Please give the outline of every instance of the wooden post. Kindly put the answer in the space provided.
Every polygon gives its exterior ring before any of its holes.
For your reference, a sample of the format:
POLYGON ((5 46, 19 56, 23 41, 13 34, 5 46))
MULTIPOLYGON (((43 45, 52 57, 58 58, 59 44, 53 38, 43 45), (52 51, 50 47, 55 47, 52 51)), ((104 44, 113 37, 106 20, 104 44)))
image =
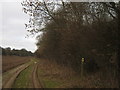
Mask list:
POLYGON ((84 65, 83 66, 84 62, 84 58, 82 58, 81 63, 81 80, 83 77, 84 67, 83 69, 84 65))

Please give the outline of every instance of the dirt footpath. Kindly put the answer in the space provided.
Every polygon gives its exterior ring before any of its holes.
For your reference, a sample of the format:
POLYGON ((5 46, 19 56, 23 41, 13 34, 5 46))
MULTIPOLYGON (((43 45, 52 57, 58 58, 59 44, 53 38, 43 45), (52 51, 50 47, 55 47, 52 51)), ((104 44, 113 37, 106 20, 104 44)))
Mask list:
MULTIPOLYGON (((16 78, 18 78, 20 74, 21 73, 30 66, 33 65, 33 69, 31 69, 32 71, 32 73, 28 75, 31 75, 31 78, 28 79, 31 80, 31 84, 32 84, 31 88, 42 88, 42 86, 38 78, 37 69, 38 71, 38 63, 40 62, 35 61, 31 61, 31 63, 28 63, 21 65, 20 66, 13 69, 7 72, 9 72, 9 76, 7 73, 7 76, 4 77, 3 85, 2 88, 12 88, 13 84, 14 85, 16 78)), ((29 86, 28 87, 29 89, 29 86)))
POLYGON ((14 73, 13 72, 12 77, 8 77, 10 78, 3 84, 3 88, 11 88, 17 76, 25 69, 30 65, 26 64, 28 65, 25 64, 23 65, 22 65, 16 69, 14 73))
POLYGON ((38 78, 37 71, 38 67, 38 63, 35 63, 35 64, 32 75, 32 79, 34 88, 42 88, 42 84, 41 86, 40 82, 38 78))

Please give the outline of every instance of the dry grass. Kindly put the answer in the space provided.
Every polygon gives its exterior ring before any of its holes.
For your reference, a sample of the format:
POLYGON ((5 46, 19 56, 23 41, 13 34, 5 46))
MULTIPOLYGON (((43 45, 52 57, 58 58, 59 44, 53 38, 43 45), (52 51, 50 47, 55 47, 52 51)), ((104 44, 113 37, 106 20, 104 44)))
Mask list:
MULTIPOLYGON (((52 88, 58 87, 65 84, 70 80, 72 76, 76 74, 72 69, 62 66, 58 65, 54 62, 50 62, 49 60, 40 59, 40 61, 38 69, 39 71, 38 70, 39 74, 38 72, 39 75, 39 79, 43 81, 40 81, 45 85, 42 85, 46 87, 45 83, 48 83, 46 84, 50 83, 51 80, 51 83, 55 83, 56 85, 52 88), (57 83, 59 84, 56 84, 57 83)), ((48 88, 50 88, 49 86, 48 88)))
POLYGON ((27 62, 30 60, 30 57, 26 57, 12 56, 2 56, 2 72, 4 72, 17 66, 27 62))
POLYGON ((44 87, 51 88, 58 88, 56 87, 61 88, 116 88, 118 87, 117 82, 117 81, 112 73, 106 69, 103 70, 96 73, 89 74, 85 75, 81 80, 80 74, 76 73, 71 69, 64 66, 61 66, 57 64, 54 62, 52 62, 48 60, 40 59, 40 61, 38 69, 39 70, 38 73, 39 78, 43 84, 44 87))
MULTIPOLYGON (((83 88, 118 88, 117 80, 115 79, 116 78, 111 75, 110 74, 109 72, 105 73, 102 71, 100 72, 94 73, 90 75, 89 74, 82 79, 79 79, 74 82, 75 81, 73 81, 76 86, 83 88)), ((71 84, 73 85, 72 82, 71 84)))

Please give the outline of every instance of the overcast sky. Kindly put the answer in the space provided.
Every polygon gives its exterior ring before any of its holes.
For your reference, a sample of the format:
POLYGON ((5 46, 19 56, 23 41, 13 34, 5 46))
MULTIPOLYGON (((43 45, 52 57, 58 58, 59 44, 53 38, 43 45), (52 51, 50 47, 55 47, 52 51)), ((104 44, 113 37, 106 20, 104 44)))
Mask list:
POLYGON ((22 0, 21 1, 19 0, 19 2, 13 2, 15 0, 12 0, 12 2, 8 1, 10 2, 7 1, 9 0, 4 0, 4 2, 0 2, 1 6, 0 4, 0 10, 1 8, 0 13, 1 15, 0 20, 2 19, 2 21, 0 21, 1 22, 2 26, 1 24, 2 27, 0 29, 0 36, 2 33, 2 37, 0 37, 0 41, 3 41, 1 42, 0 42, 0 46, 5 47, 9 47, 19 49, 24 48, 33 52, 37 49, 36 44, 35 46, 36 41, 35 37, 33 37, 25 38, 28 33, 25 29, 25 25, 23 24, 28 23, 29 17, 27 14, 23 13, 21 3, 22 0))

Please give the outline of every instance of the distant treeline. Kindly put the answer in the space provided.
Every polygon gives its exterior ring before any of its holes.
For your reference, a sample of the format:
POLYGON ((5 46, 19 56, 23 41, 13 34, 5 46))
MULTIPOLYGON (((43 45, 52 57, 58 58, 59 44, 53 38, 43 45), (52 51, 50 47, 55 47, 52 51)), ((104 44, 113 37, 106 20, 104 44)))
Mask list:
POLYGON ((19 49, 11 49, 10 47, 4 48, 0 47, 0 55, 9 55, 22 56, 33 56, 34 55, 31 51, 27 51, 26 49, 17 50, 19 49))

